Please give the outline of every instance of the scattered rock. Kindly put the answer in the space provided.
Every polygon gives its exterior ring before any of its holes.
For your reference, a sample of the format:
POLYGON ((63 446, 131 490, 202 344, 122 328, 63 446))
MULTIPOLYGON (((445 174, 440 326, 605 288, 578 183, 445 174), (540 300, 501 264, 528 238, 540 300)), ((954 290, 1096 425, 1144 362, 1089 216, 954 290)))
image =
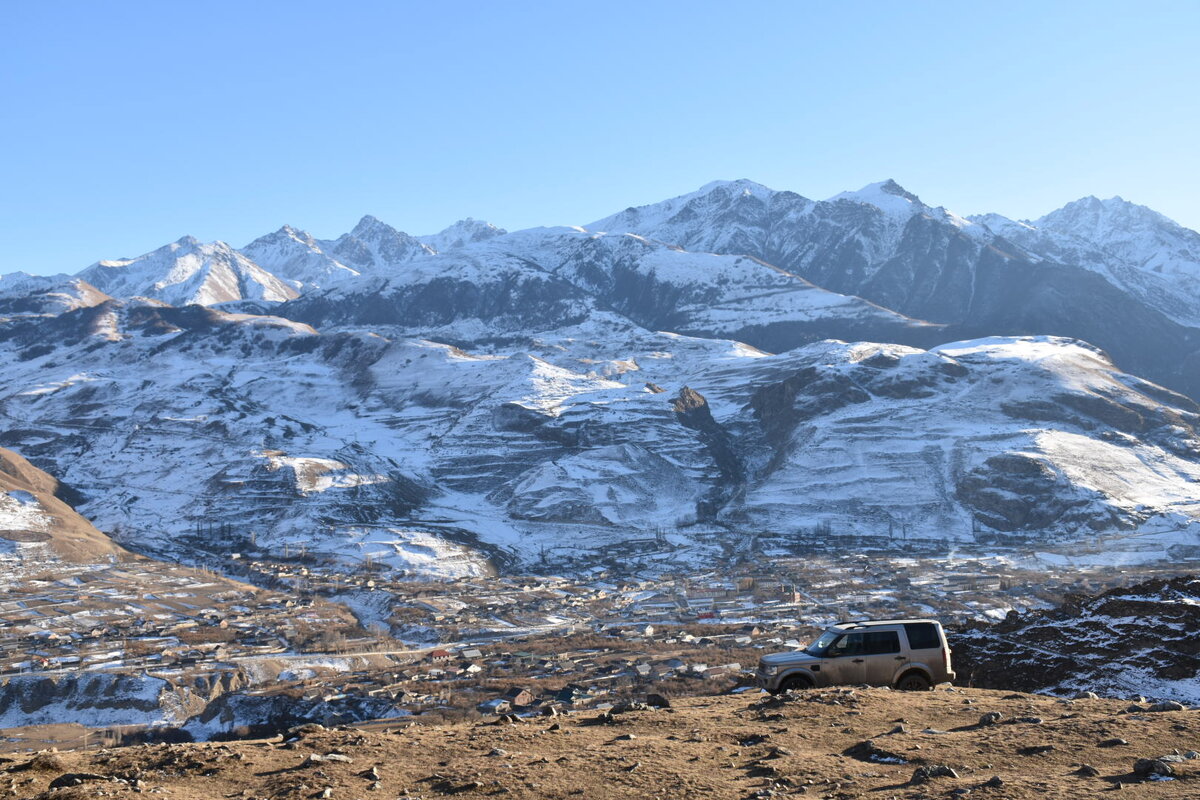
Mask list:
POLYGON ((983 787, 992 788, 999 788, 1004 785, 1004 781, 998 776, 994 776, 982 784, 983 787))
POLYGON ((1001 712, 995 711, 990 711, 981 716, 978 724, 981 726, 988 726, 993 725, 1000 721, 1003 716, 1001 712))
POLYGON ((1043 724, 1043 719, 1035 716, 1024 716, 1015 718, 1014 722, 1026 724, 1043 724))
POLYGON ((1083 764, 1076 770, 1076 774, 1085 777, 1097 777, 1100 773, 1098 769, 1088 764, 1083 764))
POLYGON ((507 751, 502 748, 496 747, 491 750, 488 754, 488 756, 495 757, 502 757, 507 755, 507 751))
POLYGON ((1176 701, 1161 701, 1150 706, 1144 710, 1151 712, 1161 712, 1182 711, 1187 710, 1187 707, 1176 701))
POLYGON ((649 706, 657 708, 671 708, 671 702, 665 695, 654 693, 647 695, 646 702, 649 706))
POLYGON ((843 754, 857 759, 874 763, 880 763, 903 764, 908 760, 899 754, 880 748, 871 739, 858 743, 845 750, 843 754))
POLYGON ((306 723, 288 729, 286 736, 289 738, 301 737, 308 734, 320 732, 328 730, 325 726, 317 723, 306 723))
POLYGON ((635 734, 631 733, 625 733, 627 734, 622 734, 616 737, 615 741, 627 741, 632 740, 637 738, 635 734))
POLYGON ((1133 772, 1140 776, 1148 778, 1154 776, 1172 777, 1175 773, 1174 768, 1168 763, 1160 759, 1141 758, 1134 762, 1133 772))
POLYGON ((1039 755, 1051 752, 1057 748, 1054 745, 1048 744, 1047 745, 1027 746, 1017 750, 1018 754, 1023 755, 1039 755))
POLYGON ((1123 710, 1126 713, 1144 713, 1147 709, 1137 704, 1132 704, 1123 710))
POLYGON ((337 753, 332 753, 324 754, 314 753, 307 756, 300 766, 308 766, 313 764, 330 763, 352 763, 353 759, 349 756, 337 753))
POLYGON ((111 780, 109 776, 93 773, 66 773, 57 777, 49 783, 49 788, 53 789, 78 786, 88 781, 102 781, 106 782, 111 780))
POLYGON ((1080 700, 1095 700, 1100 699, 1099 695, 1092 691, 1086 691, 1078 693, 1073 699, 1080 700))
POLYGON ((915 770, 910 781, 911 784, 922 784, 933 778, 942 777, 959 778, 957 772, 947 765, 929 765, 919 767, 915 770))
POLYGON ((1116 737, 1107 739, 1100 741, 1097 746, 1107 748, 1121 746, 1126 746, 1130 743, 1123 738, 1116 737))

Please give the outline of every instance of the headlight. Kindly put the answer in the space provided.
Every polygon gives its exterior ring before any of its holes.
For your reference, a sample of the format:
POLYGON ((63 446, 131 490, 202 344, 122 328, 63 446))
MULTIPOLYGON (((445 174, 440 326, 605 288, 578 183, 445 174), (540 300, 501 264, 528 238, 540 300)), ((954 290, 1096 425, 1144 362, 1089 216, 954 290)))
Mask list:
POLYGON ((773 675, 779 672, 779 667, 774 665, 760 664, 759 669, 761 673, 768 675, 773 675))

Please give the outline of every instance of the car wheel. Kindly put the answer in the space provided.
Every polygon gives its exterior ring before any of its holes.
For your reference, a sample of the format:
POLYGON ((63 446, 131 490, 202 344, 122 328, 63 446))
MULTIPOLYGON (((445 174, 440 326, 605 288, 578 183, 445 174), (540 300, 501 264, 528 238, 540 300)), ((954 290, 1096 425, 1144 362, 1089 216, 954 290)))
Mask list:
POLYGON ((927 691, 931 689, 932 685, 930 680, 922 674, 918 672, 910 672, 902 676, 897 683, 897 689, 905 691, 927 691))
POLYGON ((812 688, 813 684, 811 680, 805 676, 801 675, 794 675, 788 677, 781 681, 779 689, 781 693, 791 691, 798 691, 812 688))

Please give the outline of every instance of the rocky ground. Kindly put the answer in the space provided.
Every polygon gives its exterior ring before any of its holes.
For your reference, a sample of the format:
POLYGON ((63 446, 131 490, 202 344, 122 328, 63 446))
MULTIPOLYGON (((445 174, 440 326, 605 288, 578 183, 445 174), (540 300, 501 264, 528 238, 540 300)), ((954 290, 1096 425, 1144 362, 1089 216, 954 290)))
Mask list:
POLYGON ((929 693, 900 693, 883 689, 827 689, 776 698, 759 694, 675 700, 671 708, 594 711, 526 721, 475 722, 441 726, 382 723, 332 730, 308 725, 285 738, 225 743, 135 746, 128 748, 20 755, 0 762, 0 797, 65 800, 142 795, 189 800, 216 798, 476 798, 504 796, 518 798, 752 798, 803 795, 821 798, 951 798, 969 794, 984 798, 1082 798, 1120 789, 1122 798, 1200 797, 1200 710, 1130 710, 1130 701, 1091 699, 1064 700, 1026 694, 944 687, 929 693))

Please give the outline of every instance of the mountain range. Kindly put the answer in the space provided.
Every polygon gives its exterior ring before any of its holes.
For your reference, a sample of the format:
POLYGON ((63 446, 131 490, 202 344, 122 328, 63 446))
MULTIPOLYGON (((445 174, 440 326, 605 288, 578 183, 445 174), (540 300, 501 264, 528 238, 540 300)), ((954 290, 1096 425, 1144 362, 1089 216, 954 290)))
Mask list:
POLYGON ((1200 235, 1121 198, 1079 200, 1036 221, 959 216, 886 181, 818 202, 743 180, 708 184, 698 191, 584 225, 509 232, 470 218, 432 236, 410 236, 369 215, 337 239, 322 240, 287 225, 240 248, 185 237, 145 255, 97 262, 74 276, 0 276, 0 445, 13 448, 72 488, 84 514, 129 549, 196 562, 235 551, 305 551, 334 565, 370 560, 421 574, 476 574, 499 568, 562 568, 643 541, 657 542, 665 560, 707 559, 754 535, 784 543, 829 533, 887 536, 902 530, 948 541, 1084 542, 1135 542, 1146 559, 1200 541, 1200 235), (214 521, 230 522, 228 541, 198 534, 214 521))

